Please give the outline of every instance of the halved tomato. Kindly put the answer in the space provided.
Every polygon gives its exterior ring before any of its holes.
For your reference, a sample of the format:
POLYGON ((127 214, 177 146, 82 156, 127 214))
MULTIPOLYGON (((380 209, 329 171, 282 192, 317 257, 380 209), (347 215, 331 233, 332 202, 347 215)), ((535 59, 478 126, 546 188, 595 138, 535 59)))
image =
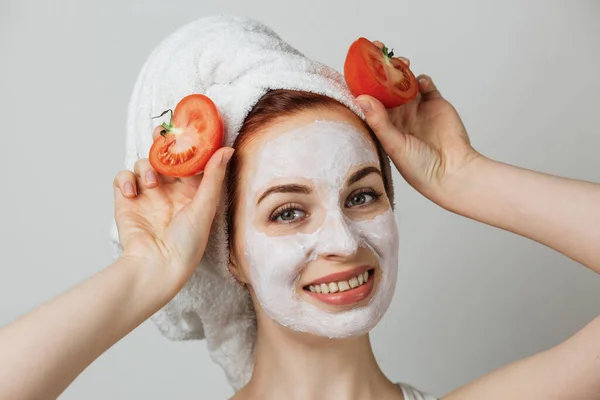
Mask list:
POLYGON ((224 130, 222 119, 217 107, 207 96, 200 94, 194 94, 184 97, 176 106, 174 111, 168 109, 155 119, 171 111, 171 119, 169 123, 162 123, 163 129, 160 136, 155 139, 149 153, 149 160, 153 168, 163 175, 175 177, 186 177, 193 176, 203 171, 212 154, 222 146, 224 130))
POLYGON ((345 79, 350 90, 355 97, 364 94, 373 96, 382 102, 386 108, 393 108, 409 102, 417 96, 418 90, 418 83, 408 66, 398 58, 393 58, 393 52, 389 52, 385 45, 382 50, 366 38, 361 37, 350 46, 344 66, 345 79))

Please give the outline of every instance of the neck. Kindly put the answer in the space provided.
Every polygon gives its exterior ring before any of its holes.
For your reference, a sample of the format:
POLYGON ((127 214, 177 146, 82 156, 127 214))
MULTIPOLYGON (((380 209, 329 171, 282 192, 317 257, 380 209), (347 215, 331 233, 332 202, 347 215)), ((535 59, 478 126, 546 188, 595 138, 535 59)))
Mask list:
POLYGON ((370 343, 368 334, 357 337, 342 339, 329 339, 292 331, 279 325, 263 315, 258 322, 259 327, 255 349, 255 362, 253 375, 249 383, 239 394, 241 398, 282 399, 338 399, 343 400, 389 398, 402 398, 400 392, 385 376, 377 364, 370 343))

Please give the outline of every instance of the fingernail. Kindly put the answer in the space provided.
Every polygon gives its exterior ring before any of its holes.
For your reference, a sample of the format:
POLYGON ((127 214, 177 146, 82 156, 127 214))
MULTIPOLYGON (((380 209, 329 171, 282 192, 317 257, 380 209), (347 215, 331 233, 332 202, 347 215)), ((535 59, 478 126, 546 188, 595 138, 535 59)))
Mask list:
POLYGON ((132 195, 134 194, 134 190, 132 184, 128 182, 124 184, 124 191, 126 195, 132 195))
POLYGON ((371 105, 369 101, 364 99, 357 99, 357 102, 360 107, 365 114, 371 111, 372 109, 371 105))
POLYGON ((224 165, 228 163, 232 156, 234 152, 234 149, 229 149, 225 151, 224 151, 222 156, 221 163, 222 164, 224 165))
POLYGON ((429 82, 429 80, 427 78, 423 77, 419 79, 419 82, 422 86, 426 86, 429 82))
POLYGON ((157 178, 153 171, 149 170, 146 174, 146 182, 149 184, 153 184, 157 182, 157 178))

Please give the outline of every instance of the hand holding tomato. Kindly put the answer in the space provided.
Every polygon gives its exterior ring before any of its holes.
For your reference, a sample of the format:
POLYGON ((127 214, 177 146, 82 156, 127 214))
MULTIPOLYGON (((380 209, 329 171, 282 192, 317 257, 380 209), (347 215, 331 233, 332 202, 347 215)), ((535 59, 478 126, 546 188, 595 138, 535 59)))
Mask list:
MULTIPOLYGON (((430 200, 443 207, 446 202, 445 196, 449 182, 460 175, 458 174, 475 159, 481 156, 471 145, 467 132, 455 108, 442 96, 430 78, 423 75, 418 77, 418 94, 412 101, 402 106, 386 109, 380 101, 369 95, 358 96, 357 100, 363 109, 367 122, 377 136, 386 152, 400 173, 410 185, 430 200)), ((408 68, 410 62, 406 59, 402 59, 408 68)), ((373 42, 379 47, 384 47, 381 42, 373 42)))
MULTIPOLYGON (((221 148, 212 155, 207 164, 203 174, 179 179, 156 172, 147 159, 137 160, 133 171, 125 170, 119 172, 114 181, 115 218, 123 251, 123 257, 132 258, 145 268, 151 279, 156 278, 161 284, 167 286, 168 294, 175 295, 187 281, 203 255, 212 223, 220 197, 227 164, 233 152, 232 148, 221 148)), ((161 134, 163 127, 159 125, 153 134, 155 140, 162 140, 161 134)))

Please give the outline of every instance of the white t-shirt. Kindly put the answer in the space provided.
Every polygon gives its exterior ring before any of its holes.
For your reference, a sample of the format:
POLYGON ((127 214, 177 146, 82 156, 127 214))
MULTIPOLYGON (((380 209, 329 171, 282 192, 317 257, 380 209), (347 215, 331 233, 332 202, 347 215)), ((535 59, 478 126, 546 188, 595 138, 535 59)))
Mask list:
POLYGON ((438 400, 436 397, 420 391, 410 385, 403 383, 397 383, 396 385, 401 389, 405 400, 438 400))

